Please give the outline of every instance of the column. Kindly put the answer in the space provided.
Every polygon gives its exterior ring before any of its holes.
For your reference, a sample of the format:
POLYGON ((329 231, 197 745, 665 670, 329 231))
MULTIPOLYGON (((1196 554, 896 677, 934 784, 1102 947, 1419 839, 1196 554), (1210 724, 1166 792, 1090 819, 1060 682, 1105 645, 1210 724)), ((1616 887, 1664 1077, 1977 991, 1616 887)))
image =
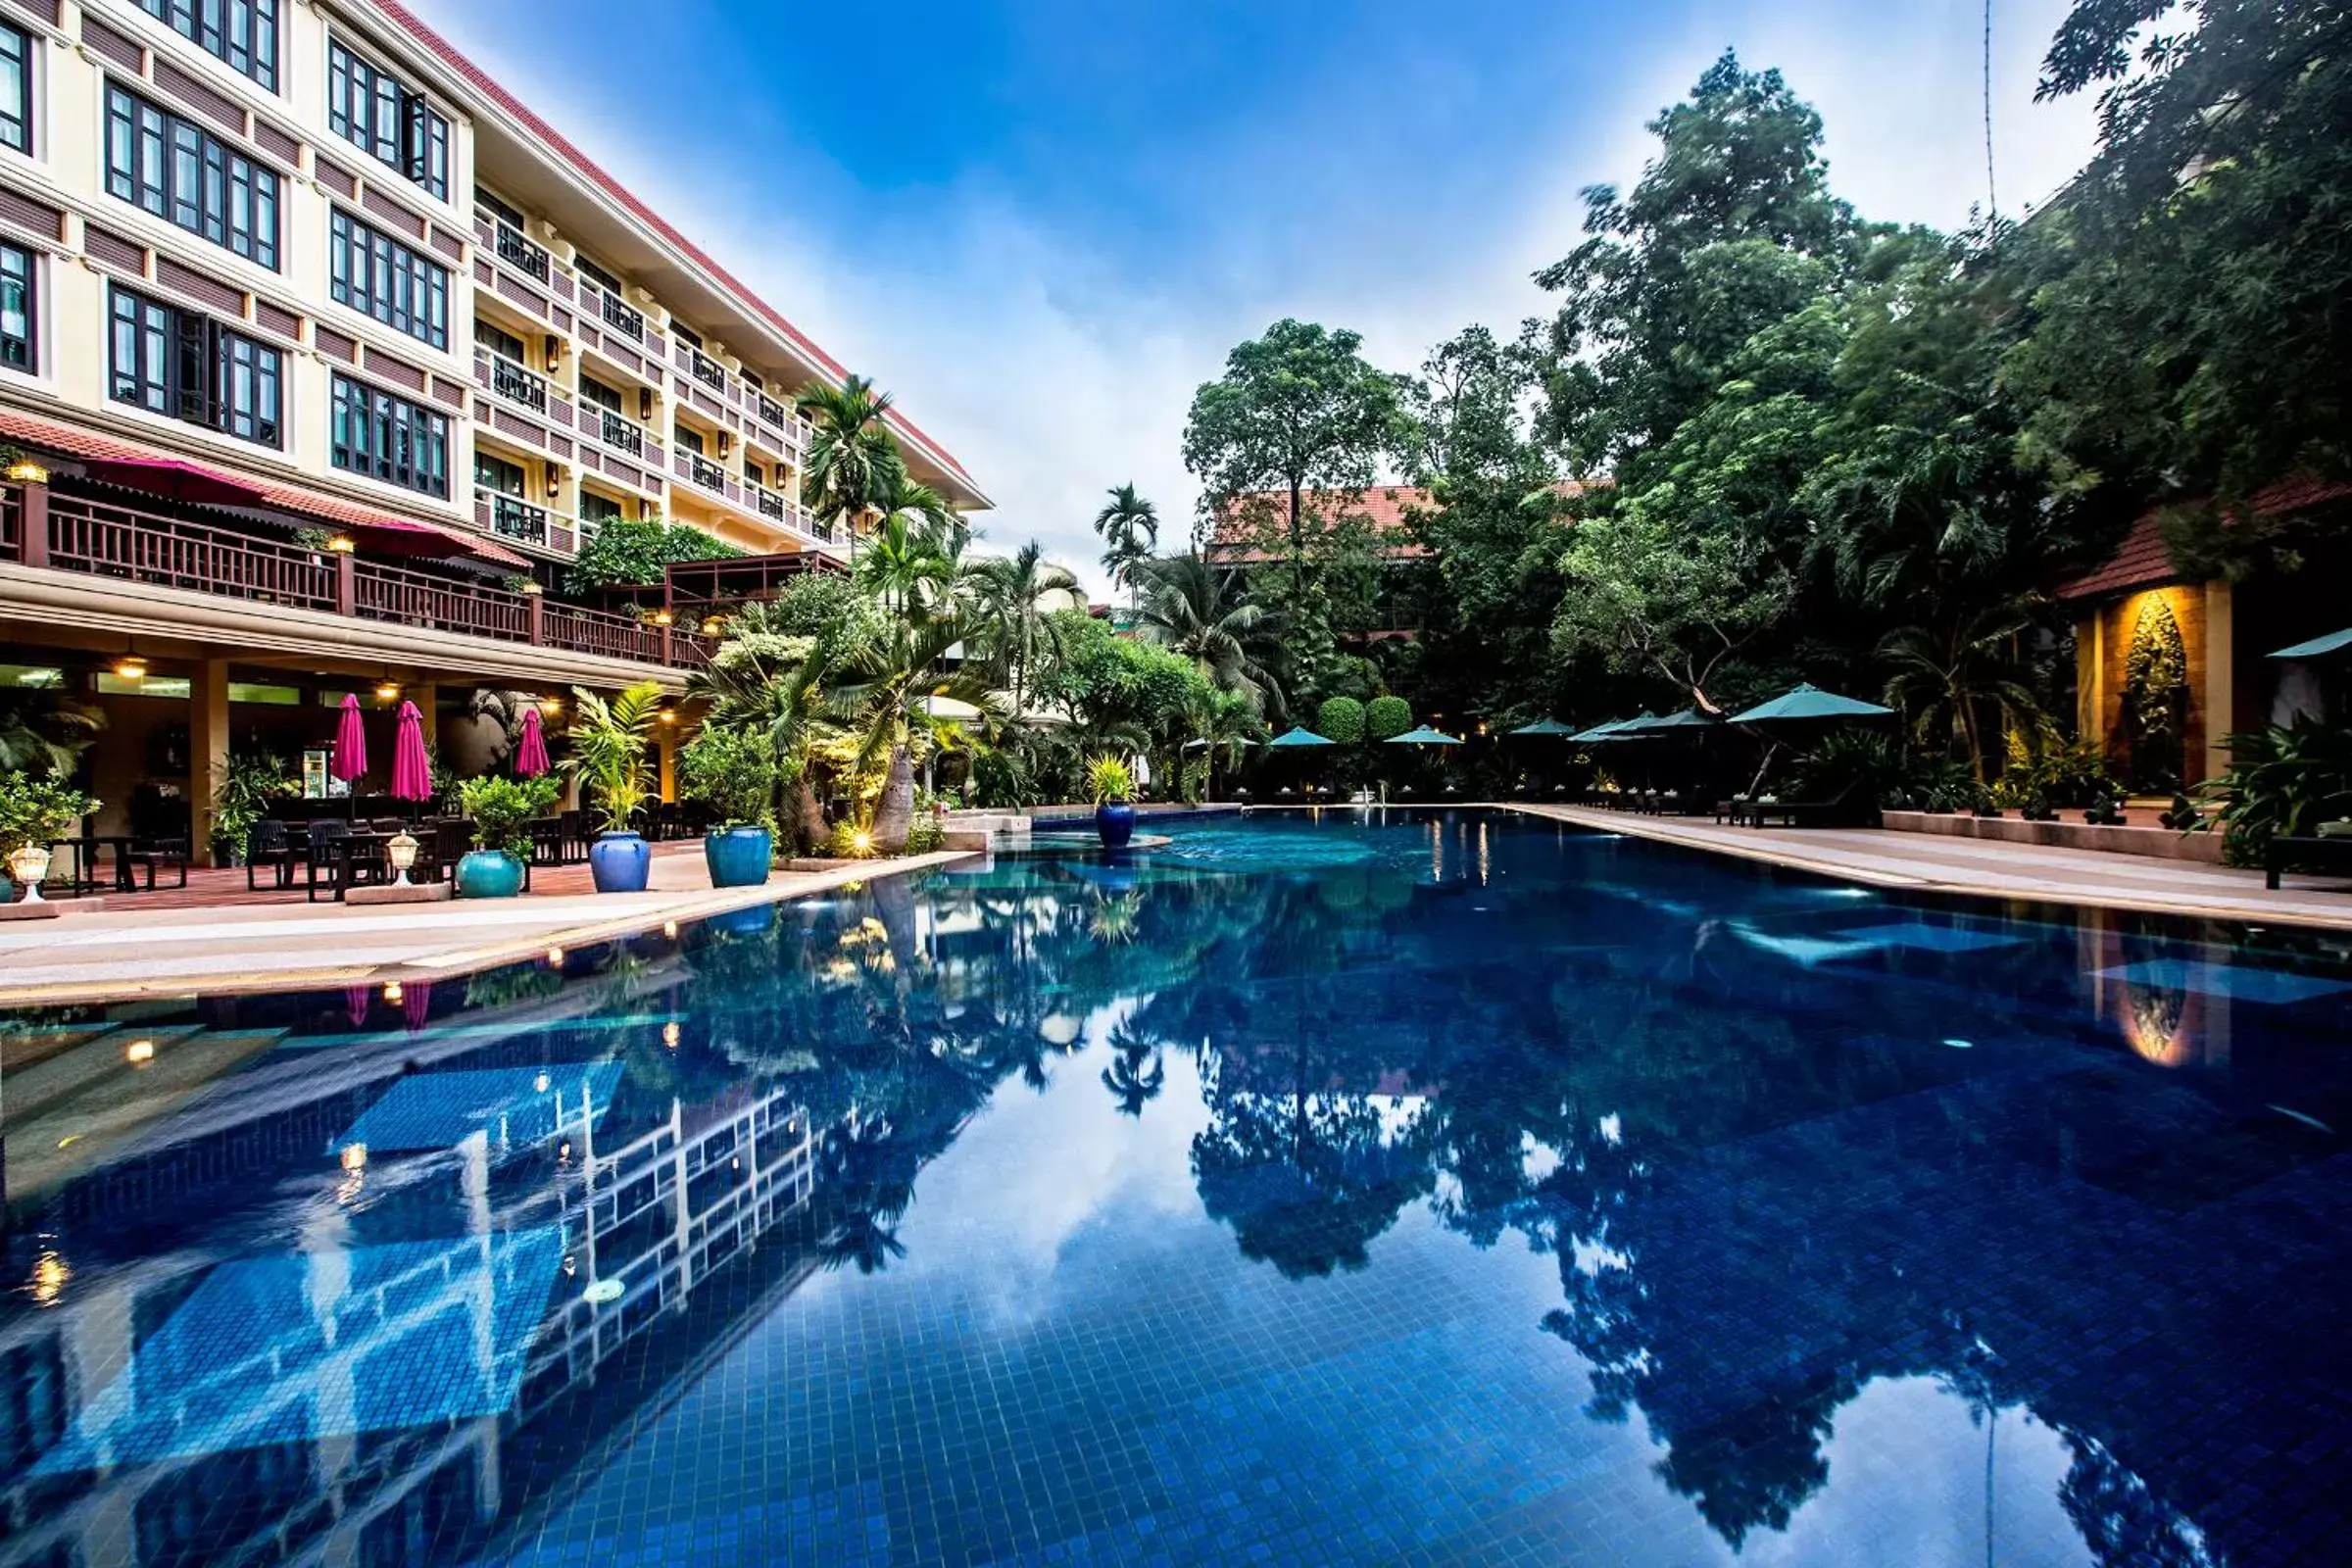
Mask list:
POLYGON ((437 745, 437 722, 438 689, 436 684, 426 683, 410 687, 408 698, 416 704, 420 711, 422 736, 429 749, 437 745))
POLYGON ((675 721, 659 723, 657 737, 659 760, 660 801, 673 804, 676 800, 676 763, 677 742, 675 721))
POLYGON ((2217 577, 2205 584, 2204 674, 2205 749, 2202 776, 2213 777, 2227 770, 2230 760, 2227 737, 2239 726, 2235 710, 2233 602, 2231 583, 2217 577))
POLYGON ((2105 618, 2102 610, 2095 606, 2076 620, 2077 736, 2082 740, 2104 745, 2102 677, 2103 668, 2102 629, 2105 618))
POLYGON ((213 803, 227 774, 230 747, 228 701, 228 660, 201 658, 190 666, 188 795, 192 863, 212 864, 211 848, 214 817, 213 803))

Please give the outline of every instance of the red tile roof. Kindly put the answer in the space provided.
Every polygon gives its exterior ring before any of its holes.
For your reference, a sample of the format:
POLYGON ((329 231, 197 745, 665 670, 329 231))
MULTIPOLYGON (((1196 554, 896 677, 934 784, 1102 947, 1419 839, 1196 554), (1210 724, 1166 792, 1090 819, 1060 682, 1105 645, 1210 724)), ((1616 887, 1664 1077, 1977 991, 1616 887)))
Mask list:
MULTIPOLYGON (((845 367, 642 201, 398 0, 374 0, 378 7, 392 20, 582 174, 720 282, 737 300, 805 352, 838 381, 849 374, 845 367)), ((889 419, 939 459, 952 471, 969 485, 973 480, 957 460, 895 408, 889 419)))
MULTIPOLYGON (((1406 533, 1408 509, 1428 509, 1436 504, 1425 488, 1398 485, 1370 487, 1362 491, 1313 490, 1301 493, 1302 512, 1328 525, 1344 517, 1363 517, 1375 539, 1406 533)), ((1255 564, 1277 558, 1258 542, 1268 518, 1279 520, 1287 515, 1288 498, 1285 492, 1270 491, 1248 494, 1220 512, 1212 530, 1207 554, 1228 564, 1255 564)), ((1383 559, 1405 560, 1427 554, 1424 546, 1406 536, 1377 546, 1383 559)))
POLYGON ((197 474, 227 488, 248 492, 261 505, 356 527, 432 533, 481 558, 526 571, 533 565, 530 560, 492 541, 450 526, 401 517, 328 495, 266 479, 248 477, 189 463, 175 456, 0 406, 0 437, 85 462, 133 464, 197 474))
MULTIPOLYGON (((2108 560, 2089 571, 2061 583, 2055 593, 2061 601, 2087 600, 2184 580, 2162 540, 2157 513, 2152 511, 2138 517, 2108 560)), ((2257 515, 2272 516, 2303 511, 2322 504, 2352 497, 2352 485, 2302 476, 2273 484, 2253 497, 2252 507, 2257 515)))

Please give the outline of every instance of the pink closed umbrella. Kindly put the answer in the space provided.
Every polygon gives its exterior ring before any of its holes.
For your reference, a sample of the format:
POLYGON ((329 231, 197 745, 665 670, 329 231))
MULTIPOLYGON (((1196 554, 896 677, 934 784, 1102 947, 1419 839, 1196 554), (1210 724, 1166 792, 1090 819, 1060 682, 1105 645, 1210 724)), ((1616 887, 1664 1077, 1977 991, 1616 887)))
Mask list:
POLYGON ((517 778, 534 778, 551 772, 551 762, 544 739, 541 715, 538 708, 534 707, 526 710, 514 760, 514 770, 517 778))
POLYGON ((367 747, 361 707, 356 694, 347 694, 343 703, 329 764, 329 772, 334 778, 354 786, 366 773, 368 766, 367 747))
POLYGON ((431 798, 432 787, 422 728, 420 711, 413 701, 404 701, 399 710, 390 792, 396 800, 421 802, 431 798))

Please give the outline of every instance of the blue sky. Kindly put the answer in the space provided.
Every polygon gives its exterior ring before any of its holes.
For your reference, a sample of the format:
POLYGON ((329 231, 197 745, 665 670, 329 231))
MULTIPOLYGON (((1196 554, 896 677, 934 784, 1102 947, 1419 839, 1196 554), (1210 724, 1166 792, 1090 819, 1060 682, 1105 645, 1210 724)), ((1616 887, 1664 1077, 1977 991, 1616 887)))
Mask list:
MULTIPOLYGON (((1088 522, 1104 487, 1132 477, 1181 531, 1197 497, 1177 452, 1186 404, 1235 341, 1289 314, 1359 329, 1378 364, 1408 370, 1435 342, 1474 319, 1507 330, 1545 306, 1528 275, 1574 245, 1585 184, 1634 179, 1650 145, 1641 125, 1729 45, 1752 66, 1777 65, 1826 118, 1833 183, 1869 217, 1957 224, 1983 196, 1980 0, 1421 1, 1255 0, 902 4, 877 9, 598 0, 420 0, 427 18, 842 359, 895 390, 911 416, 959 457, 1000 505, 981 526, 1002 549, 1032 537, 1100 583, 1088 522)), ((1995 0, 1995 134, 2003 210, 2046 196, 2090 147, 2089 104, 2034 105, 2034 73, 2064 0, 1995 0)))

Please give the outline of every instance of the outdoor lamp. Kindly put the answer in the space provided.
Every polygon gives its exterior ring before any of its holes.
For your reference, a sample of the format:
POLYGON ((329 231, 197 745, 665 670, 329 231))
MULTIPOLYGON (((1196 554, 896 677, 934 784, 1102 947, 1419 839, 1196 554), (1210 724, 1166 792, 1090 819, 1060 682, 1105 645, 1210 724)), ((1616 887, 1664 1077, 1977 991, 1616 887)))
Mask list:
POLYGON ((402 688, 398 682, 387 679, 376 686, 374 694, 379 701, 387 704, 400 699, 402 688))
POLYGON ((658 714, 660 722, 664 725, 674 725, 677 721, 677 714, 675 710, 670 708, 662 708, 658 714))
POLYGON ((29 460, 20 460, 7 467, 6 476, 13 481, 28 484, 46 484, 50 477, 48 470, 40 465, 29 460))
POLYGON ((38 887, 51 864, 51 852, 43 845, 28 841, 20 846, 10 855, 8 862, 11 875, 24 890, 22 903, 29 904, 43 903, 38 887))
POLYGON ((544 594, 544 586, 534 579, 524 581, 518 591, 525 596, 536 597, 544 594))
POLYGON ((356 542, 348 534, 337 534, 330 537, 326 542, 325 548, 331 552, 341 554, 351 554, 356 548, 356 542))
POLYGON ((134 681, 143 680, 148 672, 148 665, 143 659, 135 655, 125 655, 114 662, 113 672, 122 679, 134 681))
POLYGON ((654 624, 661 626, 671 626, 674 622, 674 615, 671 611, 664 609, 655 612, 651 618, 654 624))
POLYGON ((416 862, 420 842, 405 829, 386 843, 387 859, 397 875, 394 885, 404 887, 411 886, 409 874, 416 862))

